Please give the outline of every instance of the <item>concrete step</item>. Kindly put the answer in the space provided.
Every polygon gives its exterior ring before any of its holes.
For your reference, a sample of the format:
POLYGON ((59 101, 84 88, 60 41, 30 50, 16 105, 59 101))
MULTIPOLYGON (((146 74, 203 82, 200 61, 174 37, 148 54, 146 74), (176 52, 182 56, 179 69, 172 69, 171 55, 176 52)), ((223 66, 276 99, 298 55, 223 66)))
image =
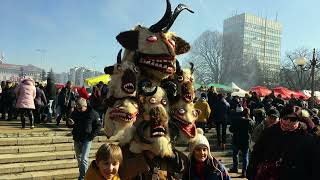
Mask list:
POLYGON ((37 171, 21 173, 9 174, 4 175, 0 175, 0 179, 3 180, 55 180, 70 179, 74 179, 78 177, 79 172, 78 168, 71 168, 67 169, 50 170, 42 171, 37 171))
MULTIPOLYGON (((75 152, 73 151, 58 151, 54 152, 37 152, 33 153, 13 154, 1 154, 0 157, 0 164, 13 163, 31 162, 42 161, 58 160, 65 159, 74 159, 75 157, 75 152)), ((95 155, 97 149, 95 149, 99 146, 94 146, 96 147, 92 148, 91 149, 90 155, 95 155)))
MULTIPOLYGON (((12 146, 0 146, 0 154, 20 154, 24 153, 43 152, 50 152, 63 151, 74 150, 74 148, 73 141, 71 142, 69 142, 57 144, 53 144, 37 145, 30 145, 12 146)), ((92 144, 92 148, 97 148, 105 142, 103 141, 99 141, 101 142, 95 141, 92 144)))
MULTIPOLYGON (((0 146, 13 146, 32 145, 38 145, 51 144, 64 143, 68 143, 73 142, 72 136, 50 136, 48 137, 29 137, 21 138, 23 137, 13 138, 0 138, 0 146)), ((97 142, 106 142, 107 140, 108 139, 104 136, 98 136, 92 141, 97 142)))

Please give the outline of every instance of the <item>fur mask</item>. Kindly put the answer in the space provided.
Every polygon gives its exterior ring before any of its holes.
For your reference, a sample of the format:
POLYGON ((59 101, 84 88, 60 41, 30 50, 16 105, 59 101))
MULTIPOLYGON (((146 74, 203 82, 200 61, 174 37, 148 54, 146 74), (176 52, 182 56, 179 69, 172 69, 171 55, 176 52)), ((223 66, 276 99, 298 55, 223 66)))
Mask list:
POLYGON ((165 14, 160 21, 148 28, 139 25, 130 31, 126 31, 121 33, 116 37, 119 43, 126 49, 135 52, 135 59, 142 71, 146 76, 158 81, 166 78, 175 73, 175 56, 180 54, 184 54, 190 50, 190 45, 185 41, 181 38, 168 31, 181 11, 186 9, 191 12, 194 12, 189 9, 185 5, 181 4, 176 8, 172 15, 170 0, 166 0, 167 6, 165 14))
POLYGON ((179 143, 188 143, 190 139, 194 138, 196 135, 196 127, 195 122, 197 119, 200 113, 201 113, 200 110, 194 108, 194 106, 193 102, 189 103, 185 102, 184 100, 180 99, 178 102, 171 106, 170 117, 171 115, 170 124, 170 130, 172 139, 175 141, 179 143))
POLYGON ((140 116, 136 125, 137 129, 137 133, 135 139, 130 142, 130 151, 136 153, 140 153, 144 151, 144 150, 148 150, 152 152, 156 155, 163 157, 169 157, 173 155, 173 153, 170 141, 168 122, 169 122, 168 108, 166 92, 160 87, 153 87, 153 94, 144 93, 144 95, 139 95, 139 102, 142 107, 142 116, 140 116))
POLYGON ((104 69, 105 73, 111 75, 111 79, 109 83, 109 89, 110 89, 108 93, 107 98, 113 97, 116 98, 121 98, 130 96, 135 98, 136 94, 137 84, 137 80, 140 75, 140 71, 139 68, 129 61, 121 61, 121 49, 118 54, 117 61, 117 63, 113 66, 109 66, 104 69))
POLYGON ((174 78, 178 85, 178 94, 177 98, 179 99, 180 98, 187 102, 188 103, 192 102, 195 96, 193 85, 193 81, 194 77, 193 78, 194 64, 192 63, 189 64, 191 65, 190 69, 181 69, 179 62, 177 60, 177 71, 175 74, 174 78))
POLYGON ((133 133, 135 129, 136 128, 132 127, 134 122, 136 121, 138 113, 138 103, 135 99, 131 98, 122 98, 124 99, 120 99, 116 100, 113 106, 108 108, 105 115, 105 120, 104 127, 107 137, 111 140, 118 141, 122 144, 124 144, 128 143, 131 139, 133 135, 133 133))

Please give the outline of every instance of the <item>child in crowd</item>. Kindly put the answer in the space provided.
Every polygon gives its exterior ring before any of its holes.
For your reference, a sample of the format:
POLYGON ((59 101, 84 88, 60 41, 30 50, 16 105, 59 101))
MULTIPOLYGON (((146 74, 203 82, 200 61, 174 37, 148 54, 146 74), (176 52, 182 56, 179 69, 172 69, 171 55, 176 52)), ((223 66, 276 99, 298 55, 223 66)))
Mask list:
POLYGON ((196 121, 196 126, 199 128, 203 129, 204 132, 207 132, 205 128, 210 115, 211 111, 210 107, 206 99, 206 94, 204 93, 201 94, 201 99, 200 99, 195 103, 194 107, 199 110, 201 111, 199 116, 197 120, 196 121))
POLYGON ((114 144, 106 144, 108 143, 101 145, 96 154, 96 159, 92 161, 92 162, 85 176, 85 180, 120 180, 120 176, 119 178, 118 173, 119 166, 122 161, 123 158, 121 149, 118 145, 114 144))
POLYGON ((211 155, 209 142, 203 134, 203 130, 199 128, 197 128, 198 133, 196 137, 189 142, 189 153, 190 151, 189 160, 189 169, 184 176, 183 180, 230 180, 230 177, 225 167, 217 160, 211 155))

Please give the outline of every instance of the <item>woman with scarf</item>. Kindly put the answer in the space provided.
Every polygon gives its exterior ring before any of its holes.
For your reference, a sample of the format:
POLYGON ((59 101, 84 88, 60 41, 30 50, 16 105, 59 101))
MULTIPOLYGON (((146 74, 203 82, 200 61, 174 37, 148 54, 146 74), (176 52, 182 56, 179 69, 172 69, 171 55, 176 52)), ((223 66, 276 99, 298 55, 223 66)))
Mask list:
POLYGON ((203 130, 199 128, 197 128, 198 133, 196 137, 189 142, 189 150, 190 154, 189 161, 189 166, 188 164, 189 169, 186 173, 183 178, 183 180, 230 180, 230 176, 229 176, 227 171, 223 164, 222 164, 216 159, 211 155, 209 142, 203 134, 203 130))
POLYGON ((282 110, 281 114, 280 121, 276 124, 268 128, 266 128, 261 137, 255 145, 253 149, 252 156, 247 175, 249 180, 299 180, 304 179, 313 180, 320 179, 320 174, 317 172, 320 160, 320 153, 319 145, 314 137, 311 136, 299 121, 301 117, 301 110, 292 105, 288 105, 282 110))

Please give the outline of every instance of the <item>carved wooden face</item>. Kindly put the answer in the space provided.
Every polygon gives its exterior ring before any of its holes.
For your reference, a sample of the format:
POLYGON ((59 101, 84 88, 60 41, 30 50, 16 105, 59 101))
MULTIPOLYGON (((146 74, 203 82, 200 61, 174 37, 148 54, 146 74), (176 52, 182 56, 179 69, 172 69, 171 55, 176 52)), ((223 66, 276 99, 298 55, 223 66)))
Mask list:
POLYGON ((190 45, 182 39, 172 33, 168 32, 164 33, 160 32, 153 33, 147 28, 141 26, 137 26, 134 30, 120 33, 117 37, 117 39, 122 46, 127 49, 132 51, 136 51, 138 55, 135 60, 138 65, 141 69, 144 74, 155 80, 161 80, 166 78, 175 73, 176 69, 175 65, 176 61, 175 56, 177 55, 186 53, 190 49, 190 45))
POLYGON ((175 79, 178 85, 178 89, 179 97, 188 103, 192 102, 195 96, 193 85, 193 78, 192 71, 189 69, 184 69, 175 73, 175 79))

